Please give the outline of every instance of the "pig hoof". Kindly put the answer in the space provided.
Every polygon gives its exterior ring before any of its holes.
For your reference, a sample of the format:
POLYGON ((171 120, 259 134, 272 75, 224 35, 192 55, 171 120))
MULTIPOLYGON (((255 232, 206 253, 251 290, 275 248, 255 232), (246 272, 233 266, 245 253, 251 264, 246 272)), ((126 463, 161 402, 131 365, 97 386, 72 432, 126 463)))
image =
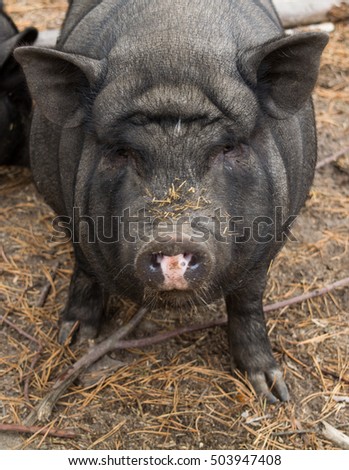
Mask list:
POLYGON ((253 387, 258 395, 262 397, 266 398, 269 403, 276 403, 278 399, 284 402, 289 401, 290 398, 289 393, 282 374, 280 370, 276 369, 270 369, 265 372, 254 372, 249 374, 249 379, 253 387))
POLYGON ((72 335, 74 331, 74 327, 76 323, 75 321, 63 321, 61 324, 58 336, 58 342, 61 344, 65 344, 72 335))
MULTIPOLYGON (((75 331, 75 326, 77 322, 75 321, 62 321, 58 337, 59 344, 64 344, 68 341, 71 340, 74 335, 75 331)), ((98 334, 98 330, 95 326, 88 324, 81 323, 79 327, 78 336, 78 342, 80 343, 84 342, 89 339, 94 339, 98 334)))
POLYGON ((78 339, 79 343, 85 342, 87 340, 93 339, 97 337, 98 335, 98 330, 95 326, 88 324, 83 324, 83 322, 80 326, 78 335, 78 339))

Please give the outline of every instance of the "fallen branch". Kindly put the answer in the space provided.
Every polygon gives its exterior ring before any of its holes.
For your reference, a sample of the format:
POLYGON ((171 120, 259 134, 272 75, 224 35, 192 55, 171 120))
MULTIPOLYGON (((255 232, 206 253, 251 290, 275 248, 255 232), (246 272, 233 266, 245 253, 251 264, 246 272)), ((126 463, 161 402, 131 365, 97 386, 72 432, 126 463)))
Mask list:
POLYGON ((33 424, 38 420, 40 421, 48 419, 52 411, 53 407, 64 392, 77 377, 90 366, 100 358, 114 349, 114 345, 133 330, 140 322, 148 310, 142 307, 130 321, 130 322, 122 327, 105 340, 92 348, 73 365, 63 372, 54 385, 52 391, 44 397, 44 398, 40 403, 30 414, 24 422, 28 426, 33 424))
POLYGON ((331 425, 325 421, 320 422, 320 430, 323 436, 328 439, 334 443, 339 447, 346 450, 349 450, 349 436, 348 436, 331 425))
MULTIPOLYGON (((95 346, 72 366, 67 369, 57 380, 52 389, 33 411, 26 420, 27 425, 33 424, 38 420, 40 421, 48 419, 54 406, 62 394, 79 375, 104 355, 118 349, 142 348, 148 346, 158 344, 165 341, 180 335, 189 333, 218 326, 226 325, 228 319, 222 318, 205 324, 201 324, 184 327, 175 330, 144 338, 131 340, 121 340, 139 324, 146 312, 146 308, 141 308, 128 324, 124 326, 105 340, 95 346)), ((281 308, 310 299, 317 296, 323 295, 337 288, 349 285, 349 277, 325 287, 287 300, 269 305, 264 308, 265 312, 281 308)))
POLYGON ((264 312, 267 312, 288 306, 308 300, 315 297, 324 295, 330 292, 335 289, 349 285, 349 277, 348 277, 341 280, 319 289, 314 290, 287 300, 278 302, 268 306, 264 307, 264 312))
POLYGON ((326 165, 335 161, 343 155, 349 152, 349 146, 347 147, 346 147, 334 154, 318 162, 316 166, 316 169, 319 169, 326 165))
POLYGON ((50 428, 47 426, 43 427, 31 426, 27 426, 15 424, 0 424, 0 432, 12 432, 30 434, 37 434, 49 436, 56 437, 71 439, 76 437, 76 433, 71 431, 59 430, 54 428, 50 428))
MULTIPOLYGON (((139 339, 129 340, 120 340, 114 344, 113 350, 125 349, 142 348, 160 343, 180 335, 185 334, 218 326, 223 326, 227 324, 227 318, 223 318, 204 324, 199 324, 180 328, 153 336, 139 339)), ((337 288, 349 285, 349 277, 329 285, 323 288, 319 289, 282 301, 264 307, 264 312, 268 312, 305 301, 314 297, 324 295, 337 288)))

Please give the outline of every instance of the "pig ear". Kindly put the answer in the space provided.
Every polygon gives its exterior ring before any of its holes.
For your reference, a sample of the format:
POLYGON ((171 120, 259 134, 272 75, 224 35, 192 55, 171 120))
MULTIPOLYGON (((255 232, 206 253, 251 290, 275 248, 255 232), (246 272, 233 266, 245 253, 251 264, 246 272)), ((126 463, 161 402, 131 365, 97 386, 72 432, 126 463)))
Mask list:
POLYGON ((243 61, 241 71, 248 83, 254 87, 264 110, 273 117, 279 119, 284 119, 297 112, 303 105, 310 95, 316 83, 320 62, 321 54, 328 41, 328 35, 321 33, 302 33, 291 36, 285 37, 265 45, 256 50, 250 52, 247 59, 243 61))
POLYGON ((24 71, 31 94, 38 108, 48 120, 60 126, 70 128, 79 126, 82 122, 84 115, 80 93, 83 88, 93 88, 103 75, 105 60, 100 61, 83 56, 39 47, 23 47, 16 49, 14 54, 16 59, 21 65, 24 71))

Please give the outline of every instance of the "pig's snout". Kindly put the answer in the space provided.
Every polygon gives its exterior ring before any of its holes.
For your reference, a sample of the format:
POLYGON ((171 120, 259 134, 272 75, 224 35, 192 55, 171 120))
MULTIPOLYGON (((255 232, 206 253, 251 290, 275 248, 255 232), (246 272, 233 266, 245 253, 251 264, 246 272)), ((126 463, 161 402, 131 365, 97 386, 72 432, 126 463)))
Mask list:
POLYGON ((189 287, 187 279, 185 277, 186 272, 190 276, 190 270, 193 274, 200 267, 200 263, 195 255, 187 253, 181 254, 174 256, 167 256, 161 253, 151 255, 150 272, 160 272, 164 279, 162 286, 163 290, 185 290, 189 287))
POLYGON ((212 257, 206 248, 193 244, 174 243, 164 246, 148 246, 140 253, 136 261, 136 271, 138 276, 143 282, 147 286, 160 291, 182 290, 191 290, 200 287, 207 279, 212 269, 213 262, 212 257))

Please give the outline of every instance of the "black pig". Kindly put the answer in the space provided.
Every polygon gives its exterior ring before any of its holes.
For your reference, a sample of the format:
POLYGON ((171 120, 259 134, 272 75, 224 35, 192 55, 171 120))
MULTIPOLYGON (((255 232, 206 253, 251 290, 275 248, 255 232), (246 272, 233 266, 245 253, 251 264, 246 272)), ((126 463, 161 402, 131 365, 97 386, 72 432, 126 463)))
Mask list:
POLYGON ((20 66, 15 60, 13 56, 13 51, 17 46, 25 44, 33 44, 37 36, 37 30, 31 27, 27 28, 23 31, 19 32, 16 26, 9 16, 3 11, 3 4, 0 0, 0 164, 29 164, 28 142, 30 122, 30 116, 32 104, 30 96, 26 86, 25 78, 20 66))
POLYGON ((316 138, 311 93, 317 78, 320 56, 328 37, 319 33, 305 33, 286 37, 270 0, 89 0, 72 2, 55 51, 29 47, 17 49, 15 55, 23 67, 36 104, 31 135, 31 164, 37 187, 73 235, 76 260, 67 305, 63 313, 60 337, 65 340, 70 323, 79 320, 82 333, 91 336, 97 334, 106 300, 111 293, 125 295, 140 303, 182 307, 208 302, 223 296, 226 302, 229 321, 228 328, 232 365, 247 374, 256 391, 271 401, 289 399, 288 391, 271 351, 263 313, 262 300, 269 265, 284 242, 291 221, 303 205, 313 178, 316 155, 316 138))

